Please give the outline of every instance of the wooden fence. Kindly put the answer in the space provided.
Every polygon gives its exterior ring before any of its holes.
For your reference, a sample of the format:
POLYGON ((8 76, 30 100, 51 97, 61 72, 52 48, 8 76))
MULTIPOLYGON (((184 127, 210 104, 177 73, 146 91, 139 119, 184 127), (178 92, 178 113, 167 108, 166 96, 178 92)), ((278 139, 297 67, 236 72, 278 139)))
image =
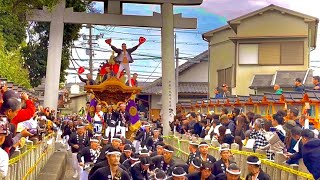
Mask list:
POLYGON ((2 180, 35 180, 41 169, 46 164, 48 160, 55 150, 55 141, 53 137, 49 135, 49 136, 45 137, 43 141, 39 142, 35 141, 27 141, 25 145, 19 150, 14 152, 13 157, 9 161, 9 167, 7 176, 2 180))
MULTIPOLYGON (((266 152, 259 149, 256 153, 252 152, 252 149, 242 148, 242 151, 239 150, 239 145, 235 143, 231 145, 231 151, 233 155, 233 160, 238 164, 241 169, 241 177, 245 177, 248 173, 246 161, 248 155, 255 155, 259 157, 262 163, 261 167, 263 171, 270 175, 272 180, 303 180, 314 179, 308 171, 304 165, 302 160, 299 161, 299 165, 288 165, 284 163, 285 159, 284 155, 281 153, 275 153, 275 160, 273 161, 266 159, 266 152)), ((180 133, 176 133, 165 138, 165 143, 170 145, 174 147, 175 151, 175 156, 182 159, 186 162, 189 154, 188 145, 189 147, 189 139, 187 136, 179 134, 180 133)), ((211 146, 209 146, 209 154, 213 155, 218 161, 220 158, 219 147, 219 143, 215 142, 207 141, 211 146)), ((205 140, 199 138, 195 138, 194 141, 201 142, 205 140)))

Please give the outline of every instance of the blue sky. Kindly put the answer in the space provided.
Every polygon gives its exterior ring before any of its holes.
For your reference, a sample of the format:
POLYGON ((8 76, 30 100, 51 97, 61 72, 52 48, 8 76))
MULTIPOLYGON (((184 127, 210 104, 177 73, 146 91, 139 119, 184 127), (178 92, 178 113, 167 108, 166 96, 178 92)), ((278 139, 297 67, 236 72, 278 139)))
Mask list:
MULTIPOLYGON (((274 4, 316 17, 320 19, 320 13, 319 8, 320 4, 319 0, 232 0, 203 0, 202 5, 189 7, 174 7, 174 13, 182 13, 182 17, 193 17, 198 19, 198 28, 195 30, 176 30, 177 38, 177 46, 180 50, 180 56, 182 59, 178 62, 181 64, 193 57, 206 50, 208 46, 206 42, 202 40, 202 33, 215 29, 226 24, 228 20, 242 15, 269 5, 274 4)), ((125 42, 129 48, 136 45, 140 36, 144 36, 147 40, 134 54, 135 63, 131 64, 131 70, 138 73, 140 76, 139 82, 152 81, 161 76, 161 34, 160 29, 130 27, 94 26, 94 34, 98 35, 103 33, 104 37, 95 42, 97 43, 93 49, 96 49, 94 59, 94 68, 97 69, 102 61, 110 58, 111 53, 105 51, 110 51, 110 47, 105 44, 104 39, 112 38, 113 44, 120 47, 121 43, 125 42)), ((152 15, 152 11, 160 12, 160 6, 156 5, 148 5, 124 4, 124 14, 137 15, 152 15)), ((86 49, 80 49, 88 47, 81 38, 74 45, 82 48, 73 49, 73 59, 82 59, 77 61, 79 65, 88 67, 88 60, 89 56, 86 55, 86 49)), ((311 66, 316 68, 315 74, 320 75, 320 49, 319 45, 320 39, 320 33, 318 33, 318 48, 310 53, 311 66)), ((69 74, 67 78, 69 82, 80 82, 75 74, 69 74)), ((97 3, 96 8, 102 11, 103 7, 103 3, 97 3)), ((88 34, 88 29, 83 28, 80 33, 83 34, 88 34)), ((75 73, 75 70, 69 70, 70 73, 75 73)), ((89 73, 86 70, 84 74, 89 73)))

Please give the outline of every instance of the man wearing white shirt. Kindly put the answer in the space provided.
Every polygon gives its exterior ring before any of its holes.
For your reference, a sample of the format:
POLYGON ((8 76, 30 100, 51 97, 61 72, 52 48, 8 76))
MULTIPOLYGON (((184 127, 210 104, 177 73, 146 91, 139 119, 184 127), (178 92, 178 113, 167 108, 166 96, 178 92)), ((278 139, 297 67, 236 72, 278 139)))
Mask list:
POLYGON ((101 110, 101 105, 97 105, 96 108, 96 112, 94 118, 93 125, 94 123, 94 131, 97 133, 101 133, 102 131, 102 125, 104 121, 104 114, 101 110))
MULTIPOLYGON (((5 152, 1 147, 0 149, 0 178, 6 177, 8 172, 9 161, 9 157, 7 153, 8 152, 5 152)), ((5 139, 6 136, 4 134, 0 134, 0 146, 4 143, 5 139)))

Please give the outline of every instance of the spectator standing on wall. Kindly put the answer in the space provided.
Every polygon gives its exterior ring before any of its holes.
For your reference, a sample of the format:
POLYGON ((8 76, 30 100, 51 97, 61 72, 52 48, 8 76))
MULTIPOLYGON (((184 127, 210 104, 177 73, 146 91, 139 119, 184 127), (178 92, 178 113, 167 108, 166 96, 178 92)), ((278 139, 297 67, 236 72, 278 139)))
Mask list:
POLYGON ((313 79, 314 88, 312 89, 316 90, 320 90, 320 76, 314 76, 313 79))
POLYGON ((275 94, 280 95, 281 95, 283 91, 279 84, 275 84, 274 86, 275 94))
POLYGON ((223 98, 225 98, 229 96, 231 96, 231 94, 229 90, 228 89, 228 85, 227 84, 223 84, 222 87, 223 93, 222 94, 223 98))
POLYGON ((299 92, 303 92, 305 90, 305 86, 302 84, 302 80, 300 78, 296 78, 295 81, 295 86, 294 91, 299 92))

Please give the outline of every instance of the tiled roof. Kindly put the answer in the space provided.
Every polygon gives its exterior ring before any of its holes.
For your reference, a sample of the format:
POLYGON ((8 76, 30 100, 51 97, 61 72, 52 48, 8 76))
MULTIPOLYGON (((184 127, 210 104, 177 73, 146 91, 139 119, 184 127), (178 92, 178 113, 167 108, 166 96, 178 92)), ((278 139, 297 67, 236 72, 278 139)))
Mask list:
POLYGON ((293 88, 294 86, 294 82, 296 78, 299 78, 304 81, 303 84, 307 87, 313 87, 312 80, 313 75, 313 71, 310 69, 311 70, 301 71, 277 71, 276 74, 258 74, 254 76, 251 86, 248 88, 255 89, 253 88, 271 87, 275 84, 279 84, 281 86, 279 87, 288 88, 293 88))
POLYGON ((251 85, 250 88, 254 88, 252 89, 259 87, 267 87, 271 86, 272 81, 274 76, 273 74, 259 74, 255 75, 251 85))
MULTIPOLYGON (((199 94, 207 94, 208 92, 208 83, 204 82, 181 82, 179 83, 178 92, 181 93, 199 94)), ((142 90, 142 93, 149 94, 161 94, 162 92, 162 87, 161 85, 158 85, 154 86, 149 86, 149 87, 142 90)))

